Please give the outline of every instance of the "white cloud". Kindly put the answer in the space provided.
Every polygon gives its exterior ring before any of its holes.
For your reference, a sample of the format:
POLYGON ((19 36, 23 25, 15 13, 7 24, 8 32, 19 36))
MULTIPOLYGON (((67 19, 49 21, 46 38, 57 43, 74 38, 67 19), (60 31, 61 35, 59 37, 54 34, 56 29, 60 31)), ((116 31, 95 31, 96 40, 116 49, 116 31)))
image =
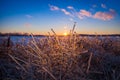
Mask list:
POLYGON ((50 10, 55 11, 55 10, 59 10, 59 7, 55 6, 49 4, 50 10))
POLYGON ((69 9, 75 9, 71 6, 66 7, 69 9))
MULTIPOLYGON (((70 6, 66 7, 70 10, 68 12, 66 9, 57 7, 58 6, 49 5, 51 11, 52 10, 53 11, 58 10, 62 12, 66 15, 70 16, 69 20, 72 21, 73 21, 73 17, 76 17, 80 19, 88 18, 92 18, 97 19, 104 20, 104 21, 113 19, 114 18, 116 13, 114 9, 109 9, 109 11, 107 12, 103 12, 99 11, 94 14, 91 14, 93 13, 84 9, 82 9, 78 12, 73 8, 75 7, 70 6)), ((105 4, 101 4, 101 7, 106 8, 107 8, 105 4)), ((96 7, 96 5, 93 6, 96 7)), ((94 12, 95 12, 95 11, 94 10, 94 12)))
POLYGON ((66 15, 72 16, 72 14, 64 9, 61 9, 62 12, 66 15))
POLYGON ((76 16, 80 19, 81 19, 85 18, 79 14, 76 16))
MULTIPOLYGON (((56 6, 52 5, 49 4, 50 10, 53 11, 59 10, 63 12, 64 14, 70 16, 74 16, 72 14, 65 9, 62 9, 56 6)), ((70 6, 69 7, 70 9, 70 6)), ((71 6, 71 8, 72 8, 72 7, 71 6)))
POLYGON ((81 11, 80 9, 80 13, 79 11, 77 15, 79 17, 77 18, 83 19, 85 17, 91 17, 91 13, 88 11, 82 9, 81 11))
POLYGON ((107 8, 105 4, 101 4, 102 9, 103 8, 107 8))

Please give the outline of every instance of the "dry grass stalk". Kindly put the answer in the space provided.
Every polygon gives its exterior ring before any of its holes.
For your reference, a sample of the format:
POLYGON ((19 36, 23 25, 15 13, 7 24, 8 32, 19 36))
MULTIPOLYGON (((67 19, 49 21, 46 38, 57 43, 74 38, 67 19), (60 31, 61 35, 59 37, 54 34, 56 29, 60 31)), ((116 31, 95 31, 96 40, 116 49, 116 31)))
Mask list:
POLYGON ((89 70, 90 66, 93 53, 90 53, 90 58, 89 56, 88 64, 87 68, 86 73, 89 73, 89 70))
POLYGON ((12 59, 12 60, 16 62, 16 64, 17 64, 26 72, 28 71, 15 59, 12 55, 8 54, 12 59))
POLYGON ((46 71, 54 80, 57 80, 53 74, 44 67, 41 68, 46 71))

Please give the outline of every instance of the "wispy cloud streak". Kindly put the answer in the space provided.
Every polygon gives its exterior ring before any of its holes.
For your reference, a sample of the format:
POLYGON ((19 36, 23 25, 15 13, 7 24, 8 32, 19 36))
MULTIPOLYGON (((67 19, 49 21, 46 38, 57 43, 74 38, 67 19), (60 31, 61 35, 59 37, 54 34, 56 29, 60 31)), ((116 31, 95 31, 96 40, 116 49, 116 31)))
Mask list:
POLYGON ((78 11, 78 16, 81 20, 82 19, 85 17, 91 17, 91 13, 88 11, 82 9, 82 11, 81 9, 79 13, 78 11))
POLYGON ((66 15, 72 16, 72 14, 65 9, 61 9, 62 12, 66 15))
POLYGON ((55 11, 55 10, 59 10, 59 7, 52 5, 49 4, 50 10, 55 11))
POLYGON ((66 7, 69 9, 75 9, 71 6, 66 7))

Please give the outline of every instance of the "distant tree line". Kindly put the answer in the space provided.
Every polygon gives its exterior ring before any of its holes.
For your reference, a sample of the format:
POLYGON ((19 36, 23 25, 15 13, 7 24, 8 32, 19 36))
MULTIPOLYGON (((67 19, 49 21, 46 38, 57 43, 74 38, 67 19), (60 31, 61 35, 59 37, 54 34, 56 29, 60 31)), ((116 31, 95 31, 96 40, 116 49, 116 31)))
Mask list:
MULTIPOLYGON (((9 36, 7 35, 12 36, 30 36, 32 34, 26 33, 1 33, 0 31, 0 36, 9 36)), ((43 36, 45 35, 41 35, 37 34, 38 35, 34 34, 32 35, 37 36, 43 36)))

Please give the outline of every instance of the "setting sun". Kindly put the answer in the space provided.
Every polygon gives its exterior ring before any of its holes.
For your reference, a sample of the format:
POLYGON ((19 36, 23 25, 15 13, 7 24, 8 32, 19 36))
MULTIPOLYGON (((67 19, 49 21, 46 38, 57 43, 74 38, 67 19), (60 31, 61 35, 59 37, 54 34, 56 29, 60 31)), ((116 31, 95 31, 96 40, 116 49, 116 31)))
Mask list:
POLYGON ((67 36, 67 33, 65 31, 63 35, 66 36, 67 36))

